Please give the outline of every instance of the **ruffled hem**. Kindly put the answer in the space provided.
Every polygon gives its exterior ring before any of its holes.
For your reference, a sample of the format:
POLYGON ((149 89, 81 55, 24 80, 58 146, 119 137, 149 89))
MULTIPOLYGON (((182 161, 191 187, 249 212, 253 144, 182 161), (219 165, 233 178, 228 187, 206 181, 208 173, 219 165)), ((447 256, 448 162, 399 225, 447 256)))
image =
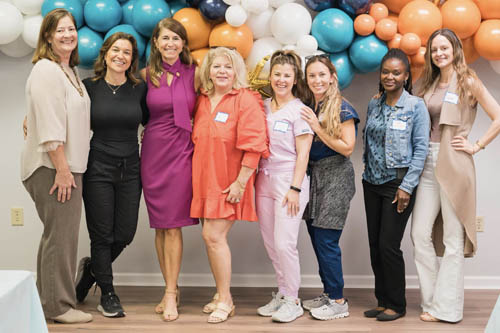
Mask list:
POLYGON ((233 221, 234 220, 240 220, 252 222, 258 221, 255 209, 249 200, 244 197, 240 203, 234 204, 228 203, 223 196, 223 198, 193 198, 191 208, 190 217, 195 218, 224 219, 233 221))

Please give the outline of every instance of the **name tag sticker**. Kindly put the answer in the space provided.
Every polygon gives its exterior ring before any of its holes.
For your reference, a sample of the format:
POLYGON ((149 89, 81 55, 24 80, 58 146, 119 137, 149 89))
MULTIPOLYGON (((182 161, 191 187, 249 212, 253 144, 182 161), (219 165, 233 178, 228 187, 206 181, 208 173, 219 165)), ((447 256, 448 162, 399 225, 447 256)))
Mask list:
POLYGON ((451 92, 447 92, 444 99, 444 102, 447 102, 453 104, 458 104, 459 96, 456 94, 451 92))
POLYGON ((393 120, 391 128, 397 130, 405 130, 407 126, 407 123, 403 121, 399 120, 393 120))
POLYGON ((216 116, 214 120, 218 122, 225 123, 227 122, 229 115, 228 113, 222 112, 217 112, 216 116))
POLYGON ((285 133, 288 131, 289 124, 287 122, 281 121, 275 121, 273 129, 275 131, 277 131, 285 133))

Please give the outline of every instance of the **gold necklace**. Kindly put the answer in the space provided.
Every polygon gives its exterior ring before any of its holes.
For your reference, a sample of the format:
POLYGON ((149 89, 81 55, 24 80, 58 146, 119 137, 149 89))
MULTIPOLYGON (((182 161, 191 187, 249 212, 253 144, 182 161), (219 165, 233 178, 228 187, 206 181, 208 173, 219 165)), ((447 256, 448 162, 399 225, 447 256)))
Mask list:
POLYGON ((73 67, 71 68, 74 74, 78 87, 77 87, 71 79, 67 72, 65 70, 63 66, 59 63, 59 65, 65 75, 70 82, 73 87, 77 90, 81 97, 83 97, 83 89, 81 88, 79 80, 75 70, 73 67))
POLYGON ((104 80, 105 82, 112 92, 114 96, 118 90, 119 88, 120 90, 121 86, 127 82, 127 79, 120 84, 116 86, 114 85, 112 85, 116 87, 117 88, 113 88, 111 84, 105 79, 104 80))

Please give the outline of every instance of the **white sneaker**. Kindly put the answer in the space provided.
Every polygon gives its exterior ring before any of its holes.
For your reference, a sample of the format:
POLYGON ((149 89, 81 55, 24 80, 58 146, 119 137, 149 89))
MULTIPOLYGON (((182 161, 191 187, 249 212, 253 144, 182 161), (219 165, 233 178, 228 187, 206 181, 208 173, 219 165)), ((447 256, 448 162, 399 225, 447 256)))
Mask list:
POLYGON ((284 296, 280 301, 280 305, 278 310, 272 315, 272 320, 278 322, 289 322, 293 321, 299 317, 303 315, 304 312, 302 308, 300 300, 293 297, 288 296, 284 296))
POLYGON ((303 308, 309 311, 314 308, 318 308, 329 303, 329 298, 328 294, 324 293, 319 296, 313 299, 309 300, 305 300, 302 304, 303 308))
POLYGON ((330 298, 328 304, 321 306, 322 307, 311 309, 310 314, 315 318, 321 320, 329 320, 343 318, 349 316, 348 303, 346 299, 342 305, 331 299, 330 298))
POLYGON ((281 306, 281 302, 280 301, 283 297, 283 296, 279 291, 278 293, 272 292, 272 298, 270 302, 265 305, 260 307, 257 309, 257 313, 261 316, 267 317, 271 317, 279 308, 281 306))

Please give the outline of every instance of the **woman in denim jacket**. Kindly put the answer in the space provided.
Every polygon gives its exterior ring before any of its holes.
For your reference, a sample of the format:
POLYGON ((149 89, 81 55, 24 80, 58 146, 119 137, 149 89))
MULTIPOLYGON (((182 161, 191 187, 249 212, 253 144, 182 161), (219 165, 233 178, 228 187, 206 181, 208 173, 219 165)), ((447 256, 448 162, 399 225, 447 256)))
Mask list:
POLYGON ((382 321, 394 320, 405 315, 406 310, 405 289, 405 264, 400 245, 414 202, 413 193, 417 186, 424 164, 428 149, 430 120, 423 99, 410 95, 412 86, 410 68, 407 56, 400 49, 392 49, 382 58, 379 88, 379 94, 372 99, 368 106, 367 119, 364 131, 364 152, 363 157, 365 168, 363 175, 363 188, 372 268, 375 276, 375 293, 378 303, 377 307, 364 312, 364 316, 382 321))

